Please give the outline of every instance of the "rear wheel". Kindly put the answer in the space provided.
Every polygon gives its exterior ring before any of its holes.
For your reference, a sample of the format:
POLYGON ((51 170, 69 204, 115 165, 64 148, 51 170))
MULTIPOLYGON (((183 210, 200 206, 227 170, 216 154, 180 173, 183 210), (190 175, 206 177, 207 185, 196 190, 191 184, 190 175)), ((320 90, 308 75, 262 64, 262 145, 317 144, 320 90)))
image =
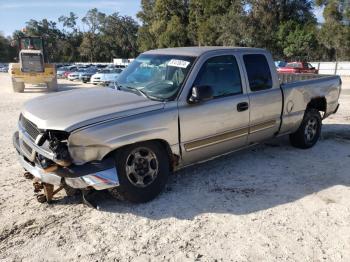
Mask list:
POLYGON ((116 153, 115 158, 117 171, 120 185, 116 188, 110 189, 110 193, 118 199, 126 200, 131 202, 140 203, 149 201, 155 198, 162 191, 166 184, 170 170, 169 169, 169 160, 167 152, 160 143, 154 142, 148 142, 144 143, 139 143, 125 148, 116 153))
POLYGON ((25 84, 22 82, 17 82, 14 80, 12 80, 13 91, 15 92, 22 93, 24 92, 25 84))
POLYGON ((292 145, 298 148, 305 149, 310 148, 316 144, 320 136, 321 132, 322 123, 321 116, 318 110, 316 109, 311 108, 306 110, 303 120, 298 130, 294 133, 290 135, 290 141, 292 145))

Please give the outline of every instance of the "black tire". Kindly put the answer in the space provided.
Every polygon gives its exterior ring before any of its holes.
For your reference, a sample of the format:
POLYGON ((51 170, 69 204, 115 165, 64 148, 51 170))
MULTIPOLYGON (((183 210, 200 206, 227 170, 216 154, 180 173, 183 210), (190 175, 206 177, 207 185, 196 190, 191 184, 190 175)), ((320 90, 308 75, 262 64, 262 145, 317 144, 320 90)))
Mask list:
POLYGON ((290 143, 295 147, 303 149, 307 149, 312 147, 316 144, 320 137, 321 133, 322 125, 322 121, 320 113, 317 109, 310 108, 305 111, 304 117, 302 122, 300 126, 297 131, 289 136, 290 140, 290 143), (311 127, 310 127, 311 123, 315 123, 311 125, 313 126, 311 127))
POLYGON ((78 195, 81 191, 81 190, 73 188, 67 185, 64 185, 64 190, 67 196, 74 196, 78 195))
MULTIPOLYGON (((153 199, 161 193, 165 186, 170 172, 168 155, 166 150, 159 142, 146 142, 144 143, 139 143, 128 146, 116 152, 115 157, 117 171, 120 185, 117 187, 109 190, 112 195, 113 196, 120 200, 126 200, 135 203, 142 203, 147 202, 153 199), (130 158, 134 155, 132 154, 139 149, 143 149, 150 150, 155 158, 151 161, 156 161, 157 171, 154 171, 154 178, 149 178, 150 182, 145 186, 141 187, 136 185, 132 178, 133 174, 127 174, 127 165, 130 167, 135 166, 136 158, 130 162, 130 158)), ((148 171, 143 179, 144 181, 147 177, 148 171)))

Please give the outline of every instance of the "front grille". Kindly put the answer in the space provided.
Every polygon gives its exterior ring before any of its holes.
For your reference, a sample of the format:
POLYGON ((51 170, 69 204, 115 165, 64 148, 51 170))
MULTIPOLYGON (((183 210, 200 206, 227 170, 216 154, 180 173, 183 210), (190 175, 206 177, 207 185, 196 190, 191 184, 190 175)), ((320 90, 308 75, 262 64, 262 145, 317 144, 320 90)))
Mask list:
POLYGON ((33 150, 30 146, 23 141, 22 144, 23 145, 22 150, 23 148, 30 154, 32 154, 33 150))
POLYGON ((21 68, 22 72, 34 72, 32 73, 44 72, 44 66, 42 60, 42 56, 41 54, 31 53, 22 53, 21 56, 21 68))
POLYGON ((28 120, 24 117, 21 114, 20 119, 20 123, 23 129, 28 133, 31 138, 35 141, 38 136, 40 133, 40 131, 35 124, 28 120))

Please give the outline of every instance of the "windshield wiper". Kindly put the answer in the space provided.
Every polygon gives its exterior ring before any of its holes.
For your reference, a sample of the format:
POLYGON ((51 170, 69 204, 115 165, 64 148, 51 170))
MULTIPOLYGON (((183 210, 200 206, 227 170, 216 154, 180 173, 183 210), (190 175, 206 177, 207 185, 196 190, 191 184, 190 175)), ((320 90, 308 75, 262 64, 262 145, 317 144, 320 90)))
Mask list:
POLYGON ((153 96, 148 95, 146 92, 141 89, 140 89, 133 87, 126 86, 126 88, 127 88, 133 91, 137 91, 140 94, 146 98, 150 99, 151 100, 162 101, 164 100, 153 96))
POLYGON ((115 83, 115 88, 116 86, 118 90, 123 90, 121 89, 128 90, 129 90, 133 92, 137 92, 138 93, 144 97, 149 99, 152 100, 159 101, 163 101, 165 100, 152 96, 148 95, 146 92, 140 89, 133 87, 122 85, 116 82, 115 83))

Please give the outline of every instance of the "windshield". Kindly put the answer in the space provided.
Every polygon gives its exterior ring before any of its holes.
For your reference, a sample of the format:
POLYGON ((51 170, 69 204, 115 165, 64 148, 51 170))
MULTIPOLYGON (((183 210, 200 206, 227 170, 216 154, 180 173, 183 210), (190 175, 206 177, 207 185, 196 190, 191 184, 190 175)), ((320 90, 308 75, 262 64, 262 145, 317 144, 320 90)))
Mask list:
POLYGON ((163 100, 168 100, 175 97, 180 89, 196 57, 167 55, 145 55, 147 54, 138 56, 121 74, 118 79, 118 84, 121 88, 136 89, 142 92, 148 97, 163 100))

